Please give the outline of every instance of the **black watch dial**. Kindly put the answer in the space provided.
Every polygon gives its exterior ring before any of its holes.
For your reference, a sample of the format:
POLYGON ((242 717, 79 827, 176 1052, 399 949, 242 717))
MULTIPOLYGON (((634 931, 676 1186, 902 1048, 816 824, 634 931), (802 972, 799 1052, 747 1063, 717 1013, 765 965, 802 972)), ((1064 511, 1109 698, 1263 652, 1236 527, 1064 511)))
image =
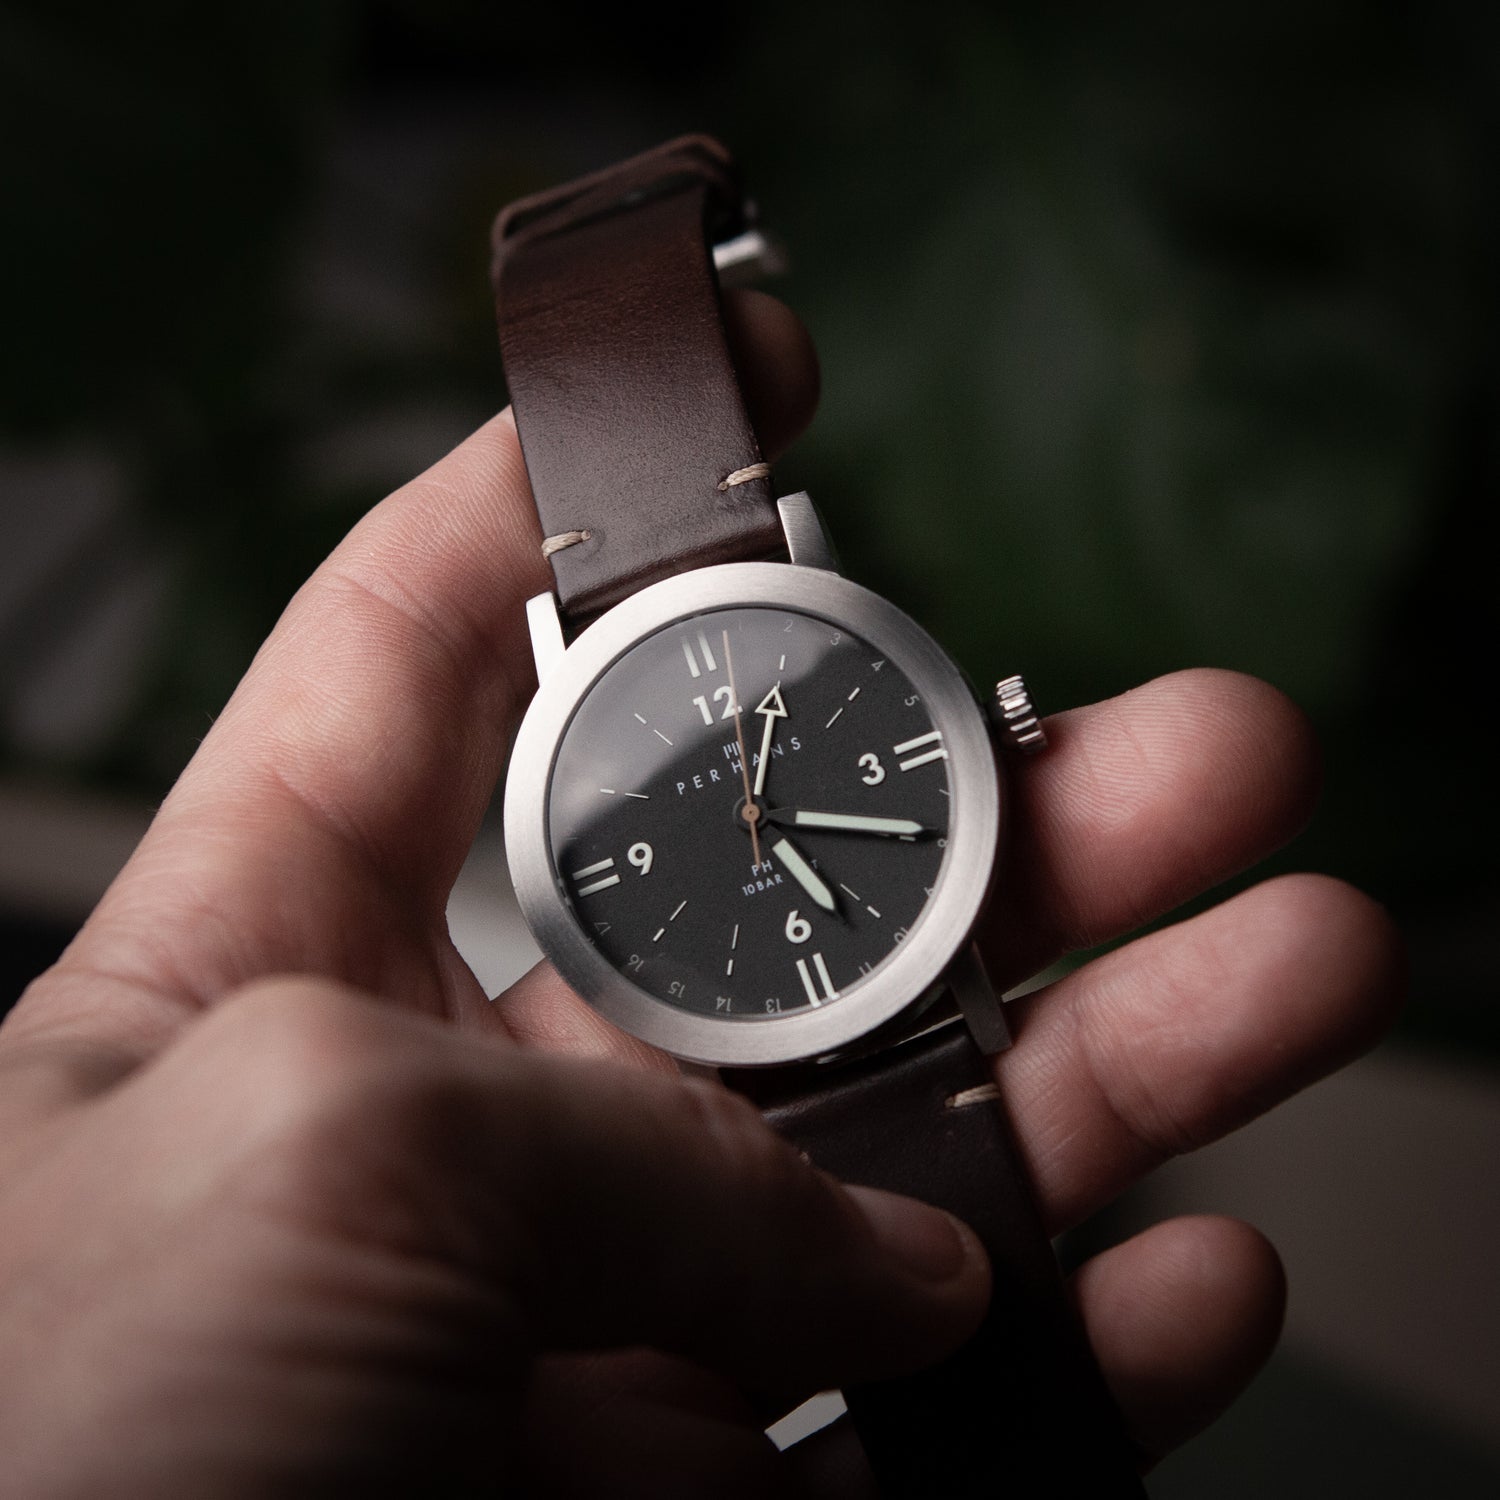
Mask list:
POLYGON ((643 639, 612 664, 581 701, 557 748, 548 797, 548 836, 557 879, 582 929, 614 967, 645 992, 688 1010, 738 1020, 761 1019, 833 1003, 889 958, 918 922, 937 884, 947 845, 951 789, 946 746, 917 689, 876 647, 826 619, 778 608, 738 607, 689 616, 643 639))

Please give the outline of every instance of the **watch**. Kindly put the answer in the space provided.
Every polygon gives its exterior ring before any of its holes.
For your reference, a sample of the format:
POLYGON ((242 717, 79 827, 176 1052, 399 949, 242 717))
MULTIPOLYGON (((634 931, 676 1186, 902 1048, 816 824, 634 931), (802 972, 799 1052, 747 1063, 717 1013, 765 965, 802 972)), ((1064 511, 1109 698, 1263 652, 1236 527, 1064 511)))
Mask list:
POLYGON ((893 604, 843 576, 809 497, 777 498, 747 415, 721 316, 719 279, 771 254, 725 148, 698 135, 507 207, 495 222, 493 271, 502 361, 556 587, 527 605, 539 686, 514 743, 503 805, 507 852, 520 906, 543 950, 573 988, 613 1024, 741 1089, 817 1164, 847 1181, 908 1193, 947 1208, 975 1227, 992 1257, 994 1291, 985 1324, 963 1349, 935 1369, 844 1393, 882 1491, 892 1495, 953 1495, 980 1482, 1001 1495, 1141 1495, 1134 1454, 1069 1304, 986 1058, 1009 1044, 1003 1009, 986 979, 971 936, 991 890, 1007 817, 995 740, 1033 749, 1044 741, 1019 678, 984 705, 933 639, 893 604))

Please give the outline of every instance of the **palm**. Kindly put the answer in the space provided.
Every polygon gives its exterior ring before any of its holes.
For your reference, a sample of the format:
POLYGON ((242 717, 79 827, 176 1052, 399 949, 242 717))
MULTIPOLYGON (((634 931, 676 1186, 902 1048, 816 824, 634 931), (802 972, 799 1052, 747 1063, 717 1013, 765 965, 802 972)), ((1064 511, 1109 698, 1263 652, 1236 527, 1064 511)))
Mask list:
MULTIPOLYGON (((547 586, 512 425, 504 415, 370 516, 300 593, 121 877, 64 961, 33 988, 0 1035, 0 1141, 32 1140, 167 1047, 228 993, 267 974, 301 972, 338 980, 509 1045, 559 1047, 669 1069, 669 1061, 607 1027, 540 968, 492 1004, 451 945, 443 918, 446 897, 500 772, 502 753, 531 686, 520 604, 547 586)), ((1264 885, 1079 970, 1024 1006, 1021 1043, 998 1068, 1051 1228, 1062 1230, 1107 1201, 1162 1158, 1227 1131, 1369 1043, 1391 1008, 1391 938, 1374 907, 1345 887, 1303 876, 1264 885)), ((1314 792, 1314 752, 1298 714, 1270 689, 1231 675, 1194 672, 1052 721, 1055 750, 1016 779, 1026 883, 1004 889, 983 935, 998 981, 1010 986, 1067 950, 1115 938, 1258 858, 1296 831, 1314 792)), ((1099 1358, 1144 1451, 1157 1454, 1215 1414, 1267 1350, 1279 1315, 1280 1275, 1260 1239, 1241 1225, 1202 1220, 1161 1227, 1097 1259, 1077 1285, 1099 1358), (1170 1291, 1150 1301, 1124 1292, 1143 1283, 1170 1291)), ((545 1362, 526 1426, 535 1471, 557 1490, 597 1494, 606 1467, 612 1493, 666 1493, 645 1455, 677 1454, 684 1494, 775 1491, 780 1462, 759 1434, 773 1412, 809 1394, 792 1370, 783 1389, 745 1392, 654 1355, 545 1362)), ((759 413, 767 429, 797 427, 811 405, 780 317, 750 305, 750 383, 786 393, 792 409, 759 413)))

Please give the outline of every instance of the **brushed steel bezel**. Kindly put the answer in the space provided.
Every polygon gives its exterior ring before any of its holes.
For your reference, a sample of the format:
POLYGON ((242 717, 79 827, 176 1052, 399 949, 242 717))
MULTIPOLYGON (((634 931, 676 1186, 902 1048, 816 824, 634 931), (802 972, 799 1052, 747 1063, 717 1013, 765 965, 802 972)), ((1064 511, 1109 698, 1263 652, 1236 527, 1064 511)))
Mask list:
POLYGON ((932 987, 967 942, 989 890, 1001 825, 999 778, 987 727, 971 691, 955 665, 923 629, 890 602, 837 574, 780 563, 734 563, 697 570, 654 584, 622 602, 581 633, 538 689, 513 746, 504 800, 505 837, 510 868, 520 906, 540 946, 572 987, 614 1025, 677 1056, 710 1065, 764 1066, 812 1058, 842 1049, 896 1017, 932 987), (682 1010, 632 984, 599 953, 573 913, 549 850, 547 809, 555 751, 580 702, 606 670, 640 640, 686 615, 736 606, 782 607, 821 618, 868 641, 910 679, 945 737, 952 799, 948 852, 934 894, 909 936, 882 966, 831 1005, 767 1018, 710 1016, 682 1010))

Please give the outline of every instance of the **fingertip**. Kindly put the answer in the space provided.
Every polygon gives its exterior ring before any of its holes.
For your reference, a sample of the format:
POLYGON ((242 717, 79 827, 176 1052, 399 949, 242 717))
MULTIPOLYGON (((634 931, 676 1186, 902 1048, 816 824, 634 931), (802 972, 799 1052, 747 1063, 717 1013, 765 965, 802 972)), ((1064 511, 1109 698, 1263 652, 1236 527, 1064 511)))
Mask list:
POLYGON ((991 1276, 988 1255, 972 1229, 945 1211, 909 1197, 877 1189, 828 1182, 852 1208, 864 1233, 845 1253, 841 1283, 851 1276, 884 1310, 876 1325, 864 1322, 840 1335, 850 1348, 858 1346, 866 1380, 920 1369, 951 1353, 978 1328, 990 1300, 991 1276))
POLYGON ((1276 877, 1245 893, 1240 900, 1261 910, 1252 918, 1262 931, 1283 934, 1285 994, 1307 996, 1304 1018, 1323 1040, 1323 1047, 1309 1050, 1308 1081, 1362 1055, 1382 1039, 1399 1014, 1406 998, 1408 969, 1404 939, 1394 919, 1380 903, 1339 878, 1304 871, 1276 877))
POLYGON ((1266 852, 1297 835, 1311 817, 1322 789, 1322 753, 1317 733, 1308 714, 1282 689, 1254 675, 1223 668, 1193 668, 1171 673, 1127 693, 1117 701, 1137 709, 1144 725, 1154 720, 1162 741, 1173 737, 1181 744, 1190 737, 1218 747, 1212 781, 1201 786, 1201 795, 1221 801, 1226 812, 1256 815, 1260 845, 1266 852))
POLYGON ((1259 1231, 1238 1219, 1196 1215, 1167 1221, 1092 1259, 1074 1276, 1073 1291, 1103 1373, 1120 1407, 1133 1441, 1153 1462, 1210 1424, 1239 1394, 1272 1353, 1280 1334, 1286 1303, 1286 1277, 1277 1251, 1259 1231))
POLYGON ((986 1255, 974 1232, 952 1215, 911 1198, 873 1188, 851 1187, 844 1189, 859 1210, 882 1252, 919 1281, 940 1284, 961 1281, 965 1289, 976 1289, 988 1279, 986 1255))
POLYGON ((725 323, 751 421, 763 450, 769 460, 778 459, 811 422, 820 396, 820 369, 812 338, 802 321, 781 300, 758 290, 740 289, 726 293, 724 301, 725 323))
POLYGON ((1271 835, 1286 843, 1304 828, 1315 810, 1323 785, 1323 754, 1317 731, 1308 713, 1282 689, 1254 675, 1222 668, 1198 668, 1176 674, 1166 682, 1184 678, 1199 692, 1205 711, 1216 715, 1222 725, 1241 732, 1246 763, 1241 774, 1255 787, 1268 780, 1277 793, 1269 808, 1276 820, 1270 827, 1271 835))

